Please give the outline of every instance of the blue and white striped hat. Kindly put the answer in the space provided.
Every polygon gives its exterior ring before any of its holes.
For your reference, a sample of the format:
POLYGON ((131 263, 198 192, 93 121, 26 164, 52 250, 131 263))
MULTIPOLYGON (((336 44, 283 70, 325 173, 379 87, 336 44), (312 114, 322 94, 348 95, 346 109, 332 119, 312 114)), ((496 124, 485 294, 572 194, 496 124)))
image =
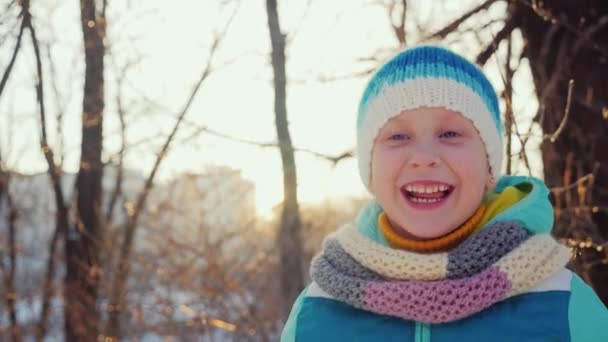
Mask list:
POLYGON ((367 85, 360 102, 357 123, 357 151, 361 178, 368 189, 371 182, 371 159, 374 141, 379 131, 389 119, 399 115, 402 111, 425 106, 432 107, 440 107, 459 112, 472 121, 485 145, 493 177, 498 180, 501 170, 503 147, 503 130, 496 93, 489 81, 479 68, 459 55, 440 47, 432 46, 420 46, 402 51, 383 65, 373 76, 367 85))

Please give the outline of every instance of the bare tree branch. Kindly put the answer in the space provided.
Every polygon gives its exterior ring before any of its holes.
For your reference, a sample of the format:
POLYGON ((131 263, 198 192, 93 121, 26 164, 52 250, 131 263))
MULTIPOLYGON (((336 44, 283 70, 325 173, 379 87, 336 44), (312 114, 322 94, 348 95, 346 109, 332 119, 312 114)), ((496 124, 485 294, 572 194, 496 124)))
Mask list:
POLYGON ((24 0, 23 9, 21 14, 22 18, 18 36, 16 44, 14 50, 8 65, 0 81, 0 98, 13 68, 16 59, 20 49, 23 33, 27 25, 27 18, 25 17, 29 15, 29 7, 26 11, 25 6, 29 6, 29 0, 24 0))
MULTIPOLYGON (((534 0, 532 3, 526 0, 516 0, 520 3, 530 8, 541 18, 545 21, 551 22, 553 25, 557 25, 564 28, 571 33, 578 39, 581 39, 586 45, 600 53, 605 57, 608 57, 608 46, 599 43, 591 39, 591 35, 586 32, 582 32, 574 25, 568 22, 565 16, 558 18, 549 11, 540 6, 534 0)), ((599 27, 597 29, 606 24, 606 19, 602 18, 598 21, 599 27)))
POLYGON ((212 66, 217 48, 236 14, 235 10, 222 31, 214 40, 210 49, 210 54, 206 65, 199 79, 195 85, 174 126, 170 134, 158 154, 154 165, 137 200, 125 229, 124 239, 121 246, 118 265, 118 273, 115 280, 115 284, 110 298, 111 308, 108 331, 113 336, 120 336, 119 314, 124 308, 124 293, 126 286, 126 281, 129 274, 130 266, 130 257, 132 249, 132 245, 139 219, 144 207, 149 193, 153 186, 154 179, 160 165, 167 153, 170 145, 202 84, 212 72, 212 66))
POLYGON ((46 265, 46 269, 42 287, 42 306, 39 321, 36 328, 36 337, 38 341, 43 341, 46 334, 47 327, 50 307, 50 302, 53 292, 53 282, 56 270, 55 263, 56 265, 56 256, 59 238, 61 234, 63 234, 62 224, 58 218, 52 237, 49 243, 49 253, 46 265))
POLYGON ((564 115, 561 122, 556 130, 553 134, 545 134, 544 139, 548 139, 553 144, 558 138, 565 127, 569 117, 570 110, 571 104, 572 92, 575 80, 571 79, 568 84, 568 89, 566 105, 564 111, 564 115))
POLYGON ((111 224, 113 217, 113 212, 118 198, 122 190, 122 185, 124 169, 123 165, 126 146, 126 134, 125 111, 122 99, 122 86, 126 77, 126 73, 133 64, 127 63, 121 70, 117 78, 117 91, 116 100, 117 108, 120 124, 121 147, 118 153, 118 158, 117 173, 114 188, 110 196, 110 199, 106 213, 106 224, 111 224))
POLYGON ((36 91, 37 101, 39 106, 41 127, 41 148, 47 162, 48 167, 48 171, 54 191, 56 208, 56 225, 55 230, 49 251, 49 260, 47 266, 47 272, 43 288, 43 300, 40 320, 38 324, 36 334, 39 340, 42 340, 46 332, 49 305, 51 290, 51 284, 55 270, 54 263, 54 253, 58 234, 65 234, 67 227, 67 209, 65 205, 63 193, 60 183, 60 173, 56 168, 54 161, 53 153, 47 142, 46 125, 46 118, 44 102, 43 81, 43 76, 40 50, 34 26, 32 25, 31 16, 29 9, 29 1, 26 0, 21 3, 23 9, 22 13, 25 27, 29 29, 34 50, 36 62, 37 78, 36 91))
MULTIPOLYGON (((257 146, 261 148, 275 148, 280 147, 278 142, 274 141, 257 141, 238 137, 218 131, 184 118, 183 123, 196 129, 186 137, 179 142, 186 142, 204 133, 239 143, 257 146)), ((350 158, 354 156, 352 148, 336 155, 330 155, 309 149, 292 146, 293 152, 300 152, 309 154, 328 161, 335 165, 342 160, 350 158)), ((171 109, 164 105, 159 103, 152 99, 145 96, 142 98, 154 109, 158 110, 162 113, 177 119, 174 115, 169 113, 171 109)), ((130 144, 124 147, 124 152, 150 142, 158 137, 144 138, 136 142, 130 144)), ((115 159, 119 157, 119 153, 111 155, 109 159, 115 159)), ((370 72, 374 70, 370 68, 370 72)))
POLYGON ((107 0, 102 0, 102 4, 100 13, 100 17, 105 21, 107 8, 108 2, 107 0))
MULTIPOLYGON (((543 40, 543 42, 540 51, 540 60, 547 60, 549 52, 553 42, 553 39, 559 30, 559 26, 553 24, 549 29, 543 40)), ((544 68, 539 68, 540 75, 543 83, 545 83, 548 78, 545 72, 544 68)))
MULTIPOLYGON (((582 49, 582 46, 586 43, 591 41, 592 36, 600 30, 608 25, 608 15, 604 15, 594 24, 589 26, 583 33, 582 31, 582 36, 577 39, 574 45, 571 50, 575 54, 579 53, 582 49)), ((576 57, 574 56, 571 58, 573 59, 576 57)))
POLYGON ((292 45, 298 34, 305 19, 307 15, 310 10, 312 0, 306 0, 305 7, 305 8, 296 24, 290 33, 286 34, 286 37, 285 37, 287 45, 292 45))
POLYGON ((11 0, 9 3, 8 2, 4 8, 4 11, 1 13, 9 13, 10 9, 17 4, 16 3, 17 0, 11 0))
MULTIPOLYGON (((554 64, 551 76, 542 86, 542 90, 539 97, 539 111, 534 118, 538 118, 538 122, 542 125, 544 121, 546 109, 546 103, 550 96, 554 96, 555 91, 564 74, 568 68, 564 66, 569 66, 568 51, 571 40, 566 37, 562 40, 557 52, 556 61, 554 64)), ((544 76, 546 81, 546 75, 544 76)))
POLYGON ((398 22, 394 23, 395 12, 397 11, 397 2, 400 0, 391 0, 391 1, 387 8, 388 15, 391 26, 400 46, 406 46, 406 31, 405 26, 407 10, 407 0, 401 0, 401 11, 398 15, 398 22))
POLYGON ((458 42, 462 41, 462 38, 465 34, 470 33, 476 34, 479 32, 483 32, 491 26, 495 24, 500 22, 504 22, 503 18, 498 19, 493 19, 488 21, 482 25, 478 27, 471 27, 458 31, 458 35, 454 35, 453 38, 447 37, 443 40, 448 46, 458 42))
POLYGON ((510 35, 512 31, 516 28, 519 22, 519 18, 517 14, 512 14, 506 22, 502 29, 499 31, 493 39, 481 53, 477 57, 476 62, 480 65, 484 65, 487 61, 498 48, 501 41, 510 35))
POLYGON ((434 39, 441 39, 445 38, 448 34, 457 30, 460 25, 472 16, 480 11, 488 8, 492 4, 497 0, 488 0, 474 8, 460 17, 443 28, 432 34, 428 36, 423 38, 422 41, 426 41, 434 39))
MULTIPOLYGON (((183 140, 189 140, 196 136, 197 136, 204 132, 208 134, 240 143, 257 146, 263 148, 268 148, 270 147, 275 148, 280 147, 280 144, 276 142, 262 142, 241 138, 216 131, 204 126, 200 126, 192 122, 189 125, 198 126, 195 132, 194 132, 183 140)), ((325 159, 335 165, 343 159, 353 157, 353 151, 351 150, 346 151, 338 155, 330 155, 304 148, 300 148, 291 146, 291 151, 296 152, 301 152, 310 154, 321 159, 325 159)))
POLYGON ((65 109, 64 111, 64 106, 57 83, 57 74, 54 61, 52 57, 51 50, 50 46, 47 46, 46 50, 49 63, 52 90, 55 98, 56 108, 57 112, 56 117, 56 123, 58 146, 58 156, 57 167, 60 171, 62 169, 64 158, 65 157, 64 152, 65 145, 64 143, 63 120, 65 109))
MULTIPOLYGON (((512 85, 513 71, 510 65, 512 50, 512 38, 510 35, 507 41, 507 55, 504 64, 505 68, 504 89, 503 95, 506 104, 505 121, 507 140, 506 152, 507 154, 507 160, 506 171, 507 175, 512 175, 512 160, 511 156, 513 133, 512 131, 514 118, 513 117, 513 112, 512 93, 513 95, 512 85)), ((523 145, 521 149, 525 148, 523 145)))
MULTIPOLYGON (((372 66, 374 67, 369 67, 359 71, 343 75, 327 76, 321 76, 317 79, 322 82, 333 82, 343 80, 348 80, 361 77, 365 77, 371 75, 377 68, 377 66, 372 66)), ((296 83, 298 82, 293 82, 296 83)))
POLYGON ((574 182, 567 184, 569 185, 562 186, 558 186, 550 187, 550 191, 556 194, 558 194, 566 192, 566 191, 574 189, 580 185, 585 183, 586 182, 593 180, 595 176, 594 175, 593 173, 589 173, 581 177, 574 182))

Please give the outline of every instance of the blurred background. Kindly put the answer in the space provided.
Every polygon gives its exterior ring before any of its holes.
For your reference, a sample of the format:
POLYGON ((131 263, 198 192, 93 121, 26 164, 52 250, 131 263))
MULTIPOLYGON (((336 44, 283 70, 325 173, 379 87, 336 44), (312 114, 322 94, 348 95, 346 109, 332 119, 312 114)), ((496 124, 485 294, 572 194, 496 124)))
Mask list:
POLYGON ((309 280, 308 265, 326 234, 354 218, 370 197, 359 179, 354 152, 357 105, 366 81, 377 67, 403 48, 419 44, 441 44, 479 63, 499 93, 506 132, 504 173, 541 177, 549 185, 555 210, 555 236, 573 249, 572 268, 594 287, 604 302, 608 304, 608 65, 608 4, 604 1, 477 0, 456 1, 390 0, 206 0, 145 1, 83 0, 0 0, 0 336, 7 341, 181 340, 188 341, 277 341, 294 299, 309 280))

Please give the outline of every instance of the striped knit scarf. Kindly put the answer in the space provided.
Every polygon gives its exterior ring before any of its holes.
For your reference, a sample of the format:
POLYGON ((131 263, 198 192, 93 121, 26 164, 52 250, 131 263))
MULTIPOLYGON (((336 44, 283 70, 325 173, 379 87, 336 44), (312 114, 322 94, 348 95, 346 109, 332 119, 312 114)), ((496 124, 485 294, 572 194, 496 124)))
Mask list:
POLYGON ((518 222, 496 222, 475 234, 449 252, 426 254, 394 249, 370 240, 353 224, 345 226, 326 238, 321 253, 314 258, 311 267, 311 277, 322 289, 337 300, 366 311, 429 323, 440 323, 458 320, 474 314, 510 297, 526 292, 565 266, 570 257, 569 249, 561 245, 548 234, 533 235, 518 222))

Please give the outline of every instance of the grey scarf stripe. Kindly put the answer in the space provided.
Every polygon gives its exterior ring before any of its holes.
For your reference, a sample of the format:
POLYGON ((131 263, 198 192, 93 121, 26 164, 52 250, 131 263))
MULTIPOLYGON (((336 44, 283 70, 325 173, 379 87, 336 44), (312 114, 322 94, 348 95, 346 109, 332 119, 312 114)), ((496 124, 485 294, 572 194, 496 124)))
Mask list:
POLYGON ((339 272, 351 276, 356 276, 357 278, 369 280, 378 280, 383 279, 379 275, 361 265, 342 248, 337 240, 329 238, 325 241, 325 245, 323 251, 323 255, 332 266, 339 272))
MULTIPOLYGON (((448 254, 448 272, 447 279, 455 279, 466 278, 479 273, 495 263, 499 259, 517 247, 529 237, 530 233, 518 222, 498 222, 484 229, 468 239, 448 254)), ((360 308, 364 308, 364 286, 370 281, 376 281, 389 280, 366 268, 360 264, 343 249, 337 240, 330 238, 325 241, 323 251, 312 260, 311 267, 311 276, 319 285, 323 289, 337 299, 344 301, 360 308)))
MULTIPOLYGON (((330 294, 336 299, 358 308, 365 309, 365 304, 364 300, 365 296, 365 287, 367 280, 362 279, 348 275, 342 274, 336 268, 322 253, 314 259, 311 264, 311 275, 315 282, 325 291, 330 294)), ((350 263, 350 261, 345 262, 350 263)))
POLYGON ((520 223, 516 222, 503 221, 494 223, 489 227, 483 229, 462 243, 455 249, 448 253, 447 278, 452 279, 467 277, 480 272, 497 261, 504 255, 514 249, 528 238, 530 234, 520 223))

